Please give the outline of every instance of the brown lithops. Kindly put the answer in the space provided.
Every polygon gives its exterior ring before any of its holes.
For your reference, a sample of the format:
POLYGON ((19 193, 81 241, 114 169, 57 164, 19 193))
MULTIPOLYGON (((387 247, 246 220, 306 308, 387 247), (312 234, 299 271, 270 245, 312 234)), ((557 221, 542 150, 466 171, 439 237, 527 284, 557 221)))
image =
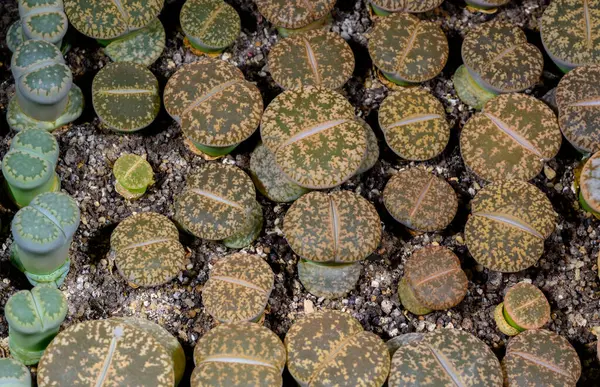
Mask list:
POLYGON ((320 27, 326 23, 335 4, 336 0, 313 0, 309 1, 303 0, 256 0, 256 4, 260 13, 277 28, 280 34, 284 36, 303 31, 320 27))
POLYGON ((541 290, 534 285, 525 282, 521 282, 511 287, 507 292, 502 303, 497 306, 494 313, 494 318, 500 331, 510 336, 513 336, 526 330, 539 329, 547 323, 550 317, 550 306, 545 296, 541 290))
POLYGON ((393 13, 399 12, 416 13, 428 12, 436 8, 442 4, 444 0, 368 0, 375 14, 381 16, 387 16, 393 13))
POLYGON ((585 163, 580 175, 579 186, 580 191, 579 196, 579 200, 584 210, 588 211, 597 216, 600 216, 600 151, 591 156, 585 163))

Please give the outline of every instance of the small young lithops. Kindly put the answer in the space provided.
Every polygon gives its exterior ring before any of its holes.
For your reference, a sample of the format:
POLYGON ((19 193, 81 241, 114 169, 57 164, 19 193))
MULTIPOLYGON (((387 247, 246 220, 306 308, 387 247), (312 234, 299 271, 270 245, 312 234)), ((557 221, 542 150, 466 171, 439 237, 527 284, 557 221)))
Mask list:
POLYGON ((16 359, 8 358, 0 358, 0 386, 5 387, 32 387, 32 378, 29 369, 23 364, 16 359))
POLYGON ((10 50, 14 52, 19 45, 26 40, 43 40, 60 47, 68 28, 68 21, 64 9, 62 0, 18 0, 20 20, 16 21, 10 28, 11 30, 7 35, 7 43, 10 50))
POLYGON ((277 28, 279 34, 285 37, 292 34, 303 32, 308 30, 320 28, 326 24, 330 18, 330 13, 336 2, 335 0, 313 0, 309 1, 303 0, 290 0, 286 1, 276 0, 257 0, 256 4, 260 13, 277 28))
POLYGON ((110 63, 98 72, 94 78, 92 86, 92 101, 96 113, 104 125, 110 129, 119 132, 133 132, 146 128, 154 121, 159 112, 161 104, 159 90, 158 81, 151 71, 139 64, 127 62, 121 63, 110 63))
POLYGON ((508 4, 511 0, 464 0, 472 9, 476 10, 480 10, 489 11, 485 13, 491 13, 495 12, 496 8, 508 4))
POLYGON ((360 262, 374 252, 380 242, 382 233, 379 215, 373 205, 361 196, 351 191, 337 191, 329 194, 317 191, 304 195, 292 205, 286 214, 283 227, 285 237, 293 251, 301 257, 298 263, 298 275, 301 282, 309 292, 320 297, 335 298, 342 297, 355 287, 362 269, 360 262))
POLYGON ((211 270, 209 277, 202 290, 202 300, 207 312, 221 323, 232 323, 244 321, 258 322, 262 319, 270 295, 274 285, 274 274, 270 267, 260 256, 240 253, 235 253, 217 261, 211 270))
POLYGON ((169 115, 181 126, 183 134, 192 145, 191 149, 195 152, 213 157, 226 155, 242 142, 250 137, 259 126, 263 110, 263 102, 259 89, 252 83, 246 80, 242 72, 235 66, 225 61, 211 58, 202 58, 198 61, 184 66, 169 79, 164 92, 164 104, 169 115))
POLYGON ((590 212, 598 217, 600 214, 600 151, 593 155, 590 159, 587 160, 581 172, 579 183, 579 201, 583 209, 590 212))
POLYGON ((502 361, 502 366, 505 376, 505 387, 537 386, 575 387, 581 375, 581 364, 577 352, 566 339, 551 331, 541 329, 526 331, 512 338, 507 345, 506 354, 502 361))
POLYGON ((532 179, 542 171, 545 162, 555 157, 560 148, 562 138, 557 119, 553 111, 543 102, 525 94, 510 93, 498 96, 488 101, 483 107, 482 112, 471 117, 464 126, 460 136, 460 149, 462 157, 467 167, 481 178, 487 181, 492 181, 514 179, 527 181, 532 179))
POLYGON ((191 387, 220 386, 234 386, 241 385, 267 387, 279 387, 283 385, 282 374, 286 360, 286 349, 278 336, 267 328, 255 323, 245 322, 240 322, 229 324, 222 324, 211 330, 200 338, 194 349, 194 360, 195 368, 191 377, 191 387))
POLYGON ((339 35, 333 32, 322 30, 313 30, 305 33, 296 35, 281 40, 273 46, 268 57, 269 70, 274 81, 280 86, 285 89, 309 85, 326 87, 332 89, 339 89, 349 80, 354 70, 355 64, 354 54, 346 41, 339 35))
POLYGON ((23 290, 12 295, 8 300, 5 306, 5 316, 9 326, 9 347, 13 357, 26 365, 32 365, 38 363, 47 346, 57 333, 68 312, 67 300, 63 293, 52 285, 45 284, 34 287, 31 291, 23 290))
POLYGON ((439 6, 443 3, 443 0, 369 0, 369 3, 374 13, 379 16, 387 16, 393 13, 401 12, 414 13, 419 13, 431 11, 439 6))
POLYGON ((123 154, 118 158, 113 166, 113 173, 115 177, 115 189, 119 194, 127 199, 134 200, 139 198, 144 195, 148 187, 154 183, 154 174, 151 166, 145 158, 134 154, 123 154))
POLYGON ((555 229, 556 215, 550 201, 545 194, 532 184, 516 180, 507 180, 494 182, 480 190, 471 202, 471 214, 468 219, 465 228, 465 242, 469 251, 475 260, 482 265, 492 270, 503 272, 517 272, 525 269, 535 264, 541 256, 544 250, 544 242, 555 229))
POLYGON ((384 205, 393 218, 410 229, 422 232, 429 232, 441 230, 448 226, 456 214, 458 207, 458 199, 452 186, 443 179, 420 168, 416 167, 397 172, 386 184, 383 194, 384 205))
POLYGON ((498 329, 505 334, 510 336, 514 336, 526 330, 539 329, 547 323, 550 317, 550 306, 543 292, 533 284, 522 282, 511 287, 507 292, 502 303, 495 307, 494 316, 498 329))
POLYGON ((237 12, 233 7, 222 0, 187 0, 183 6, 180 15, 180 23, 183 31, 192 47, 206 53, 219 53, 234 43, 238 37, 241 31, 241 21, 237 12))
POLYGON ((413 15, 405 13, 396 13, 377 22, 370 34, 368 48, 374 64, 388 80, 400 85, 405 85, 423 82, 431 79, 438 75, 444 67, 448 58, 449 51, 448 42, 441 28, 435 23, 422 20, 413 15))

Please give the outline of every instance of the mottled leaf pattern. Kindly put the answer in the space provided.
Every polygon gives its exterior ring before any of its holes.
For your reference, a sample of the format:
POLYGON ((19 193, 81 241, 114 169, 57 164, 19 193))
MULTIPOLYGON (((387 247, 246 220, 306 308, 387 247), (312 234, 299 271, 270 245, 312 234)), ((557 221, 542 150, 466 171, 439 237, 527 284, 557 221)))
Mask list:
POLYGON ((214 49, 223 49, 233 44, 238 37, 241 31, 241 21, 237 12, 233 7, 222 0, 187 0, 182 9, 180 15, 180 24, 185 34, 192 44, 206 47, 214 49))
POLYGON ((19 0, 19 12, 21 19, 22 30, 25 36, 29 39, 43 40, 53 44, 57 44, 61 42, 67 31, 68 25, 67 17, 64 11, 62 0, 49 0, 41 1, 19 0))
POLYGON ((159 58, 165 48, 166 40, 166 34, 163 25, 157 17, 145 27, 135 32, 113 41, 108 44, 105 49, 106 54, 115 62, 131 62, 147 66, 149 66, 159 58))
POLYGON ((594 211, 600 213, 600 151, 592 156, 585 164, 580 176, 580 189, 581 195, 586 204, 594 211))
POLYGON ((436 8, 442 4, 443 0, 369 0, 371 4, 375 6, 388 12, 398 12, 419 13, 426 12, 432 10, 436 8))
POLYGON ((303 259, 299 259, 297 266, 299 280, 308 292, 318 297, 333 299, 342 297, 354 289, 359 279, 362 269, 361 263, 330 264, 315 262, 303 259))
POLYGON ((308 1, 304 0, 256 0, 256 4, 260 13, 270 22, 277 27, 282 27, 290 29, 297 29, 305 26, 326 16, 334 7, 336 0, 312 0, 308 1))
POLYGON ((511 287, 505 295, 503 304, 504 308, 504 312, 508 314, 511 320, 519 327, 523 329, 536 329, 540 328, 548 322, 550 318, 550 306, 545 296, 541 290, 534 285, 525 282, 521 282, 511 287))

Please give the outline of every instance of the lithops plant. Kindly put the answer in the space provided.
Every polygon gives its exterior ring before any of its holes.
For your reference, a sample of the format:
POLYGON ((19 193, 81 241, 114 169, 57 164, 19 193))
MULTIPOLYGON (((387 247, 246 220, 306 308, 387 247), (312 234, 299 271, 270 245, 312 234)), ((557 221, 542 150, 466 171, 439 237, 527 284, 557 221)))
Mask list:
POLYGON ((525 269, 535 264, 542 255, 544 248, 544 241, 548 238, 555 228, 556 216, 551 203, 544 193, 533 185, 526 182, 515 180, 508 180, 495 182, 481 189, 471 202, 471 214, 468 219, 465 228, 465 241, 469 251, 475 260, 482 265, 492 270, 503 272, 517 272, 525 269))
POLYGON ((395 83, 401 85, 413 84, 423 82, 432 79, 440 73, 446 64, 449 53, 448 43, 445 34, 438 25, 432 22, 422 20, 413 15, 405 13, 397 13, 378 21, 378 22, 370 33, 368 48, 374 64, 386 78, 395 83))
POLYGON ((311 1, 299 0, 290 0, 286 1, 276 0, 257 0, 256 4, 260 13, 277 28, 279 34, 285 37, 294 34, 322 27, 330 20, 330 13, 336 2, 335 0, 315 0, 311 1))
POLYGON ((563 387, 575 387, 581 375, 581 364, 576 351, 566 339, 550 331, 541 329, 539 330, 529 330, 519 334, 510 340, 506 349, 506 354, 502 361, 502 366, 505 376, 505 386, 512 387, 531 385, 563 387))
POLYGON ((600 216, 600 151, 599 151, 586 161, 581 173, 579 183, 579 201, 583 209, 590 212, 598 217, 600 216))
POLYGON ((262 387, 278 387, 283 385, 282 373, 286 360, 286 349, 278 336, 267 328, 255 323, 245 322, 240 322, 229 324, 222 324, 211 330, 200 338, 194 349, 194 360, 195 368, 191 377, 191 387, 244 385, 262 387))
POLYGON ((547 105, 533 97, 523 94, 512 93, 498 96, 490 100, 485 104, 481 113, 477 113, 469 119, 463 128, 460 138, 460 150, 463 159, 468 168, 481 178, 487 181, 514 179, 527 181, 532 179, 542 171, 545 162, 555 157, 560 148, 562 137, 555 114, 547 105))
POLYGON ((386 184, 383 194, 384 205, 393 218, 413 231, 428 232, 442 230, 453 220, 458 208, 458 199, 451 185, 441 178, 420 168, 416 167, 397 172, 386 184))
POLYGON ((245 79, 243 74, 237 67, 223 60, 203 58, 198 61, 184 66, 170 78, 165 88, 164 97, 165 108, 169 114, 181 127, 184 135, 191 144, 193 151, 213 157, 226 155, 255 132, 260 122, 263 110, 263 102, 259 89, 253 84, 245 79))
POLYGON ((498 329, 505 334, 510 336, 514 336, 526 330, 538 329, 544 326, 548 321, 550 317, 550 306, 543 292, 533 284, 522 282, 511 287, 507 292, 502 303, 495 307, 494 316, 498 329))
POLYGON ((390 14, 399 12, 416 13, 428 12, 436 8, 442 4, 444 0, 427 0, 423 1, 407 0, 369 0, 369 3, 374 13, 379 16, 389 16, 390 14))
POLYGON ((105 53, 115 62, 130 62, 139 64, 145 66, 149 66, 155 62, 161 55, 164 50, 166 42, 166 34, 163 26, 158 18, 152 21, 144 28, 129 34, 125 37, 116 39, 110 42, 105 48, 105 53))
POLYGON ((466 0, 465 1, 471 9, 478 10, 482 10, 487 12, 485 13, 491 13, 495 12, 496 8, 508 4, 511 0, 466 0))
POLYGON ((326 193, 316 191, 304 195, 293 204, 286 214, 283 227, 285 237, 293 251, 301 257, 298 263, 298 278, 309 292, 320 297, 335 298, 343 296, 354 288, 361 272, 362 266, 360 262, 374 252, 380 242, 382 233, 379 215, 373 205, 361 196, 351 191, 341 191, 326 193))
POLYGON ((9 49, 14 52, 23 41, 33 39, 46 41, 60 47, 68 28, 68 21, 64 9, 62 0, 18 0, 20 20, 16 21, 10 28, 10 30, 7 34, 7 41, 9 49))
POLYGON ((41 194, 35 197, 28 206, 18 211, 12 221, 11 226, 12 235, 14 240, 11 248, 11 259, 14 265, 23 272, 34 286, 40 283, 50 283, 57 287, 61 285, 69 270, 70 263, 69 254, 69 249, 73 236, 79 225, 80 219, 80 211, 74 199, 63 193, 51 192, 41 194))
POLYGON ((37 286, 30 290, 22 290, 12 295, 8 300, 5 306, 5 316, 9 326, 9 345, 12 356, 24 364, 29 365, 38 363, 45 349, 56 335, 67 314, 68 309, 66 298, 61 291, 50 285, 46 284, 37 286))
POLYGON ((383 385, 388 375, 390 366, 390 358, 386 345, 379 337, 372 333, 364 330, 359 322, 348 314, 332 310, 310 313, 293 324, 287 333, 285 339, 285 345, 288 353, 287 364, 289 372, 300 386, 348 385, 351 380, 353 385, 362 386, 379 387, 383 385))
POLYGON ((23 363, 11 358, 0 358, 0 386, 5 387, 32 387, 32 378, 29 370, 23 363))
POLYGON ((182 29, 191 45, 196 49, 206 53, 219 53, 234 43, 241 31, 241 21, 237 12, 233 7, 222 0, 187 0, 183 6, 180 15, 180 22, 182 29))
POLYGON ((145 157, 127 153, 122 155, 118 158, 113 166, 113 173, 115 177, 115 189, 121 196, 131 200, 137 199, 144 195, 148 187, 154 183, 154 174, 151 166, 148 162, 145 157))
POLYGON ((113 232, 110 239, 111 249, 111 255, 119 272, 128 282, 133 287, 143 286, 148 287, 161 285, 170 281, 184 268, 188 262, 185 251, 179 240, 179 233, 176 226, 165 216, 157 213, 146 212, 132 215, 120 223, 113 232))

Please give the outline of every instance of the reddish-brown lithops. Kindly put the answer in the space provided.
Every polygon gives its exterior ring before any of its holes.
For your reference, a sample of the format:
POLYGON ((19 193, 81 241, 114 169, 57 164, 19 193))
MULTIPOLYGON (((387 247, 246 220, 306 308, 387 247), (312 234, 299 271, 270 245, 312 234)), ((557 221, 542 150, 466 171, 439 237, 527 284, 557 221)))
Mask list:
POLYGON ((387 16, 393 13, 399 12, 416 13, 428 12, 436 8, 442 4, 444 0, 368 0, 375 14, 381 16, 387 16))
POLYGON ((600 214, 600 151, 599 151, 586 161, 584 166, 581 172, 579 184, 580 193, 579 194, 580 203, 585 210, 597 215, 600 214))
POLYGON ((335 0, 313 0, 309 1, 303 0, 256 0, 256 4, 260 13, 270 22, 276 27, 281 35, 286 36, 291 34, 321 27, 325 24, 336 2, 335 0))
POLYGON ((497 306, 494 313, 494 318, 497 324, 499 330, 508 335, 513 336, 526 330, 539 329, 547 323, 550 317, 550 306, 545 296, 541 290, 534 285, 525 282, 521 282, 511 287, 507 292, 502 303, 497 306))

